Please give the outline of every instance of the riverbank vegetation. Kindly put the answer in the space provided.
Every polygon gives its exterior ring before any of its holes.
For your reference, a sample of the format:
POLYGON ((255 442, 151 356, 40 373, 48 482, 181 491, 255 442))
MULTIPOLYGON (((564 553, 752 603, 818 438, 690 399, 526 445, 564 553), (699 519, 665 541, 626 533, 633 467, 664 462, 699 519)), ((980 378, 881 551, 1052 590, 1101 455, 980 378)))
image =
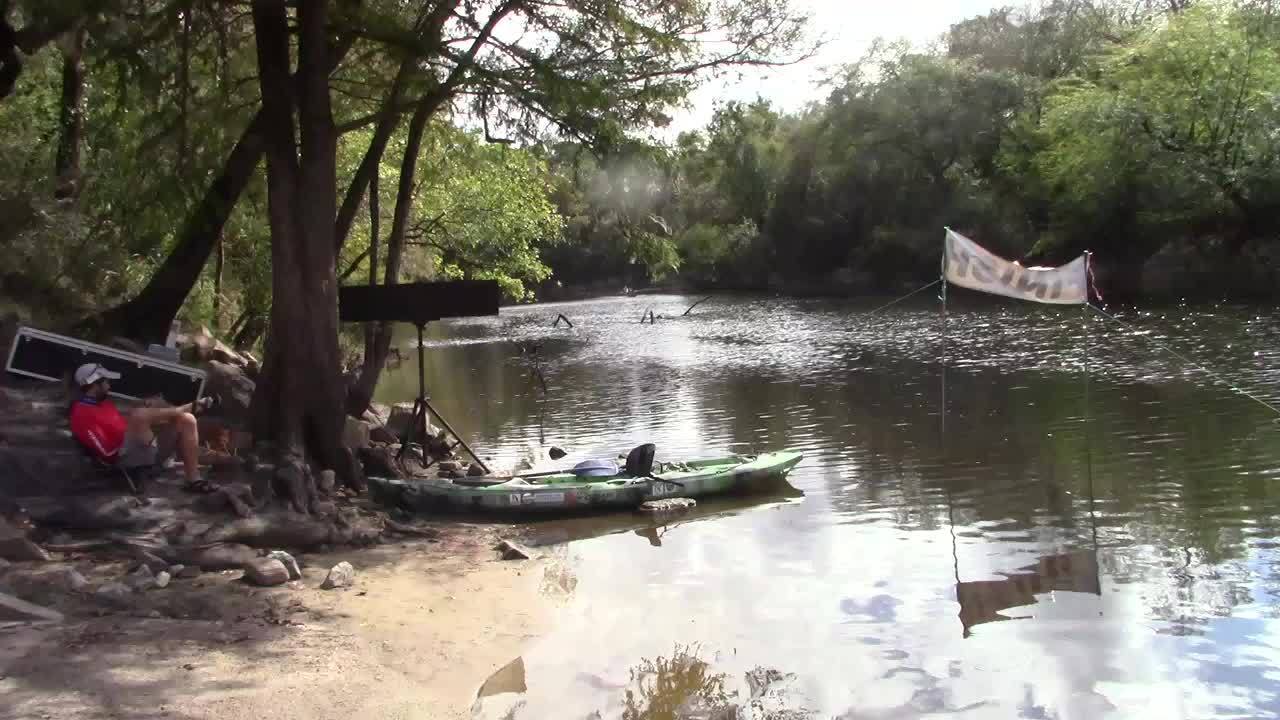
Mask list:
MULTIPOLYGON (((797 113, 785 113, 765 101, 723 104, 707 128, 681 135, 670 147, 632 146, 601 160, 576 147, 556 147, 551 163, 563 185, 557 196, 569 242, 548 252, 555 274, 567 283, 598 278, 602 267, 632 283, 675 277, 701 287, 872 292, 916 287, 936 276, 944 225, 963 231, 1007 257, 1035 263, 1061 263, 1091 249, 1111 291, 1132 295, 1143 291, 1143 265, 1185 266, 1207 290, 1271 294, 1277 286, 1280 178, 1280 28, 1272 2, 1052 0, 1025 9, 1000 9, 958 23, 926 49, 886 41, 829 78, 826 98, 797 113)), ((1146 291, 1160 290, 1148 272, 1146 291)))

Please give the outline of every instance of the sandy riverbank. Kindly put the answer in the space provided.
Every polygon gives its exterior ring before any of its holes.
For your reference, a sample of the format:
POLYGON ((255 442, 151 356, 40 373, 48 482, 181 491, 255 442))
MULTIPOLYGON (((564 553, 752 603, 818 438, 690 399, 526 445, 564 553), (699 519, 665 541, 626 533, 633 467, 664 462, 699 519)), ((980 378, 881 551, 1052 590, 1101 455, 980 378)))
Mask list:
POLYGON ((212 593, 219 599, 220 619, 173 619, 114 615, 41 626, 0 624, 0 718, 218 718, 231 720, 357 718, 465 718, 484 679, 519 655, 522 647, 548 623, 553 602, 543 591, 543 561, 498 561, 493 549, 497 531, 487 528, 462 528, 433 543, 419 542, 304 556, 303 580, 267 590, 239 582, 239 571, 207 574, 192 592, 212 593), (318 589, 328 567, 344 559, 359 569, 355 587, 328 591, 318 589))

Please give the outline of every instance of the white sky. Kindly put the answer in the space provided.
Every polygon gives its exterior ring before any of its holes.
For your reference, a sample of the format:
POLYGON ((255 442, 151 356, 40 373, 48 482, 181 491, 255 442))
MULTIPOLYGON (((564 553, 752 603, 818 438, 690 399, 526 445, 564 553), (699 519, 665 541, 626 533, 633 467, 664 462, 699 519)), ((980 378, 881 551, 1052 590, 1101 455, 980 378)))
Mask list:
POLYGON ((813 28, 828 41, 816 57, 796 65, 779 68, 745 69, 740 79, 735 72, 729 77, 708 84, 693 96, 690 110, 676 118, 673 130, 678 131, 701 127, 709 121, 717 102, 732 100, 750 101, 760 95, 789 111, 799 110, 809 101, 821 99, 826 92, 814 84, 826 75, 825 69, 854 61, 861 57, 876 39, 882 37, 888 40, 905 39, 919 46, 924 46, 934 41, 954 23, 975 15, 984 14, 994 7, 1023 4, 1017 0, 1001 2, 993 0, 792 0, 798 7, 813 14, 813 28))

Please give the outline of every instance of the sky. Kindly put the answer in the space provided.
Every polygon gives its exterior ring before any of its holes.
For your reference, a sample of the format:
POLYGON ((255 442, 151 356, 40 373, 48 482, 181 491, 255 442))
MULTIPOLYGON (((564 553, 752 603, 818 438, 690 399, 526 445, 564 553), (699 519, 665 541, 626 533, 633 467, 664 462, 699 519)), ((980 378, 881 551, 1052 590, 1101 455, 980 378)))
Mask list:
POLYGON ((988 12, 993 7, 1020 4, 1016 0, 1001 2, 994 0, 792 0, 798 8, 812 14, 814 28, 827 42, 815 57, 798 64, 779 68, 745 69, 740 79, 736 72, 729 77, 708 83, 693 96, 690 108, 676 118, 673 129, 679 131, 701 127, 710 120, 717 103, 730 100, 751 101, 759 95, 788 111, 799 110, 808 102, 822 98, 826 93, 814 84, 827 75, 830 68, 854 61, 861 57, 878 37, 890 40, 905 39, 922 47, 936 40, 953 24, 963 19, 988 12))

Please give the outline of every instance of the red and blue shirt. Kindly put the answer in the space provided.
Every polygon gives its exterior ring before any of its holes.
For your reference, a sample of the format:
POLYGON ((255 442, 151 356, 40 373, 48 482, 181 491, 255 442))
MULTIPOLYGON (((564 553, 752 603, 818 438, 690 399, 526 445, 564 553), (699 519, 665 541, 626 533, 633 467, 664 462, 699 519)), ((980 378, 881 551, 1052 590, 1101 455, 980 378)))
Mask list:
POLYGON ((102 459, 112 459, 117 455, 123 445, 127 422, 111 400, 107 399, 101 400, 85 397, 76 402, 70 413, 70 425, 73 436, 83 445, 89 448, 102 459))

